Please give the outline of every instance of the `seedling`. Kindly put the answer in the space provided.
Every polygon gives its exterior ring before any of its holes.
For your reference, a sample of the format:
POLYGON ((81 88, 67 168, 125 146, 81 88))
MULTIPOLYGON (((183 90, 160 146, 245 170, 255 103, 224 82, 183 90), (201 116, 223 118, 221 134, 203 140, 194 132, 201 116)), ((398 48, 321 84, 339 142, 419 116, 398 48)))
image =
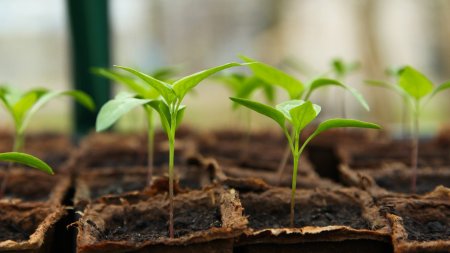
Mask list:
MULTIPOLYGON (((0 86, 0 100, 13 119, 15 131, 13 150, 13 152, 21 151, 24 145, 24 134, 27 127, 30 123, 32 116, 49 101, 60 96, 70 96, 86 107, 93 110, 95 106, 91 98, 83 92, 74 90, 66 91, 50 91, 46 89, 35 89, 22 93, 13 92, 7 86, 0 86)), ((5 176, 0 187, 2 189, 6 189, 7 177, 5 176)), ((10 169, 8 165, 7 170, 10 169)))
POLYGON ((108 125, 110 121, 114 121, 132 107, 145 104, 149 105, 159 113, 163 128, 167 134, 169 142, 169 232, 170 238, 174 238, 173 203, 174 157, 174 153, 176 129, 180 125, 185 110, 185 106, 181 104, 185 96, 197 85, 206 78, 222 70, 233 67, 243 65, 239 63, 230 63, 192 74, 176 81, 171 84, 157 79, 128 67, 116 66, 131 73, 143 80, 146 84, 154 88, 159 94, 161 98, 155 99, 147 99, 125 96, 121 100, 116 102, 108 108, 108 113, 104 113, 102 117, 98 119, 97 124, 104 125, 108 125))
POLYGON ((370 84, 386 88, 392 90, 404 98, 405 103, 411 107, 411 112, 413 135, 411 140, 412 144, 411 163, 412 174, 411 181, 411 190, 414 194, 416 190, 417 171, 419 148, 420 118, 422 109, 434 96, 443 91, 450 88, 450 81, 438 85, 435 89, 433 83, 424 75, 412 67, 407 66, 399 71, 397 85, 390 84, 382 81, 368 81, 370 84))
MULTIPOLYGON (((12 152, 9 152, 5 153, 0 153, 0 161, 13 163, 17 163, 28 166, 29 167, 37 169, 49 174, 53 175, 54 173, 52 169, 48 164, 37 158, 31 155, 25 154, 26 153, 12 152)), ((6 189, 6 184, 2 184, 0 191, 0 199, 3 198, 3 195, 6 189)), ((7 172, 4 177, 5 178, 9 177, 8 176, 7 172)))
MULTIPOLYGON (((328 86, 336 86, 344 89, 350 92, 365 109, 369 111, 369 107, 363 96, 355 89, 337 80, 333 79, 320 77, 313 80, 306 85, 302 82, 289 74, 269 65, 257 61, 245 56, 240 56, 241 59, 247 62, 254 62, 249 66, 255 76, 256 76, 265 82, 270 84, 279 86, 287 92, 291 100, 300 99, 306 101, 310 100, 311 95, 315 91, 328 86)), ((289 143, 285 150, 283 158, 282 158, 278 168, 278 178, 280 179, 286 166, 286 164, 289 158, 290 150, 289 143)), ((292 134, 294 134, 294 130, 292 128, 292 134)), ((343 69, 341 73, 345 73, 343 69)))
MULTIPOLYGON (((131 98, 131 96, 120 94, 114 99, 106 103, 101 109, 97 118, 96 130, 99 132, 105 130, 110 127, 124 114, 128 112, 138 105, 142 106, 146 113, 147 125, 147 165, 148 169, 147 184, 149 187, 152 180, 154 161, 154 141, 155 131, 153 111, 152 107, 145 103, 141 103, 135 100, 130 101, 126 97, 131 98), (109 114, 116 109, 119 105, 122 106, 122 113, 118 115, 114 118, 110 118, 109 114), (110 119, 109 121, 102 118, 106 117, 110 119), (126 98, 125 101, 121 98, 126 98)), ((103 68, 94 68, 93 71, 96 74, 107 78, 125 86, 134 93, 134 97, 145 99, 156 99, 159 97, 159 93, 153 88, 140 79, 133 76, 127 75, 116 71, 103 68)), ((170 82, 170 78, 176 73, 175 69, 166 67, 155 70, 152 74, 155 78, 170 82)))
MULTIPOLYGON (((347 77, 351 74, 358 70, 360 68, 360 64, 357 62, 346 62, 339 58, 335 58, 337 59, 332 60, 331 64, 333 73, 334 73, 335 78, 341 82, 345 82, 347 77)), ((346 104, 345 93, 343 93, 341 99, 341 104, 342 114, 344 118, 346 118, 347 112, 346 104)))
POLYGON ((291 153, 293 157, 293 164, 292 185, 290 213, 290 223, 291 227, 294 227, 294 217, 295 197, 297 178, 299 163, 299 159, 307 144, 315 137, 324 131, 334 128, 353 127, 379 129, 378 125, 372 123, 360 121, 352 119, 330 119, 320 123, 315 131, 300 145, 300 137, 302 130, 318 116, 321 110, 321 107, 308 101, 300 100, 290 100, 277 105, 275 108, 261 103, 245 99, 230 97, 231 100, 272 119, 281 127, 288 141, 291 153), (292 126, 292 133, 289 132, 286 123, 292 126))

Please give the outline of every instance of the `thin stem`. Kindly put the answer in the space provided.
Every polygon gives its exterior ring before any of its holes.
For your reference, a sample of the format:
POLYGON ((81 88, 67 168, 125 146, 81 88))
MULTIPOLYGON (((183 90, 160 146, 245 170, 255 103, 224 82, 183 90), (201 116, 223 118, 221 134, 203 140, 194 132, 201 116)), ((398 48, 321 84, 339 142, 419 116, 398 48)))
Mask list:
POLYGON ((153 172, 154 160, 154 134, 155 136, 154 130, 153 117, 153 113, 152 108, 145 107, 145 108, 147 115, 147 145, 147 164, 148 170, 147 181, 147 185, 150 186, 152 181, 153 172))
POLYGON ((23 148, 24 142, 24 134, 20 132, 16 132, 16 136, 15 136, 13 148, 13 152, 20 152, 23 148))
POLYGON ((300 133, 296 131, 295 135, 295 139, 293 157, 294 160, 293 165, 293 169, 292 184, 291 193, 290 214, 290 227, 294 227, 295 207, 295 196, 296 190, 297 176, 299 161, 300 154, 299 151, 299 139, 300 133))
POLYGON ((418 101, 416 101, 415 106, 415 110, 413 116, 414 120, 413 129, 412 148, 411 161, 412 170, 411 185, 411 192, 414 193, 416 192, 417 170, 418 165, 419 145, 419 117, 420 113, 419 110, 420 110, 419 106, 420 106, 418 101))
POLYGON ((171 114, 171 121, 169 137, 169 203, 169 234, 170 238, 174 238, 174 197, 174 161, 175 138, 176 129, 177 123, 177 113, 179 108, 179 104, 177 104, 177 105, 174 109, 171 114))
MULTIPOLYGON (((277 169, 277 176, 278 180, 277 184, 280 185, 282 180, 282 176, 284 173, 286 166, 288 160, 291 153, 295 151, 294 150, 292 146, 292 141, 288 141, 288 143, 283 155, 282 159, 277 169)), ((291 132, 290 136, 292 136, 294 135, 294 129, 292 129, 291 132)), ((285 135, 289 135, 286 131, 285 134, 285 135)), ((290 138, 292 137, 288 137, 290 138)))
MULTIPOLYGON (((9 171, 13 164, 12 162, 9 162, 5 169, 4 176, 0 185, 0 198, 1 200, 4 196, 6 190, 9 177, 9 171)), ((17 152, 21 151, 22 148, 24 143, 24 135, 18 131, 16 131, 16 135, 14 140, 13 151, 13 152, 17 152)))

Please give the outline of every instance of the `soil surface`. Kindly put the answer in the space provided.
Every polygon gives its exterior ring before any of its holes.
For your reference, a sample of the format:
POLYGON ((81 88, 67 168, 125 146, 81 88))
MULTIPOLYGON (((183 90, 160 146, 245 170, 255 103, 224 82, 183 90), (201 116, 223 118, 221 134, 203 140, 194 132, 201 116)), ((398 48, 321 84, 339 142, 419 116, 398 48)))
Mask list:
MULTIPOLYGON (((369 222, 361 216, 362 212, 361 207, 355 203, 336 203, 335 201, 329 202, 324 198, 321 204, 313 203, 309 203, 305 201, 297 201, 295 208, 295 227, 316 226, 343 225, 358 229, 370 229, 369 222)), ((276 201, 280 199, 263 199, 257 196, 253 193, 247 193, 240 196, 244 209, 245 215, 248 215, 249 226, 254 229, 277 228, 290 227, 290 205, 289 201, 276 201)))
MULTIPOLYGON (((58 182, 60 178, 56 175, 51 176, 39 171, 36 171, 32 169, 24 169, 12 168, 9 173, 8 180, 5 192, 5 198, 16 198, 27 201, 47 201, 58 182)), ((2 181, 4 177, 4 173, 0 173, 0 181, 2 181)))
POLYGON ((17 241, 24 241, 28 240, 30 236, 35 232, 38 226, 45 218, 48 213, 42 208, 37 208, 25 207, 13 205, 2 205, 0 208, 0 241, 10 240, 17 241))
MULTIPOLYGON (((400 177, 393 174, 389 176, 375 177, 376 184, 385 189, 393 192, 404 193, 411 193, 411 177, 400 177)), ((441 175, 418 175, 416 183, 416 193, 421 194, 433 191, 437 186, 442 185, 446 187, 450 187, 450 177, 441 175)))
MULTIPOLYGON (((126 206, 123 213, 116 213, 111 217, 105 220, 106 227, 103 232, 97 229, 99 236, 98 240, 107 240, 116 241, 125 240, 137 242, 152 240, 163 237, 168 237, 168 211, 164 208, 151 208, 144 210, 139 210, 131 206, 126 206)), ((193 206, 180 205, 175 202, 174 219, 174 223, 175 237, 180 237, 193 232, 200 231, 205 231, 213 227, 222 227, 220 209, 218 205, 213 205, 209 199, 200 199, 192 202, 198 202, 193 206)), ((94 223, 90 221, 90 225, 95 227, 94 223)))

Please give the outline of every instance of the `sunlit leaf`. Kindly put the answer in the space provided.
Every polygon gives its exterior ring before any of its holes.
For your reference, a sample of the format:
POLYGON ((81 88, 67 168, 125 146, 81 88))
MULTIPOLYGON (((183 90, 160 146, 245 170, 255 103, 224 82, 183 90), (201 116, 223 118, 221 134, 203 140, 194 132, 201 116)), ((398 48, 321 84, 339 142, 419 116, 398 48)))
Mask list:
POLYGON ((369 111, 369 106, 364 98, 362 94, 352 87, 346 85, 336 80, 332 79, 323 78, 319 78, 314 80, 309 87, 307 95, 305 96, 308 100, 313 91, 319 88, 329 86, 337 86, 342 88, 350 92, 365 109, 369 111))
POLYGON ((145 104, 150 102, 150 99, 139 99, 132 97, 120 97, 122 98, 117 98, 109 101, 103 105, 99 112, 97 116, 96 123, 96 131, 99 132, 105 130, 110 127, 118 120, 127 113, 133 109, 137 107, 145 104))
POLYGON ((198 72, 188 76, 184 77, 177 81, 173 83, 173 89, 179 100, 182 101, 182 100, 187 93, 193 88, 198 85, 201 81, 210 76, 216 73, 225 69, 232 68, 230 67, 242 66, 242 64, 233 62, 232 63, 228 63, 223 65, 212 68, 198 72))
POLYGON ((161 96, 165 99, 167 103, 171 103, 176 100, 176 95, 171 85, 163 81, 154 78, 131 68, 120 66, 115 66, 121 69, 125 70, 135 75, 140 78, 144 81, 149 85, 158 91, 161 96))
POLYGON ((291 99, 299 98, 304 89, 304 84, 292 76, 276 68, 266 64, 257 61, 245 56, 239 56, 244 61, 250 63, 249 67, 257 77, 261 79, 268 84, 277 85, 281 87, 288 92, 291 99))
POLYGON ((31 155, 15 152, 9 152, 7 153, 0 153, 0 161, 8 162, 12 162, 21 164, 40 170, 49 174, 54 174, 53 170, 52 169, 48 164, 37 158, 31 155))
POLYGON ((321 107, 317 105, 313 104, 309 101, 306 101, 305 103, 290 110, 289 112, 292 118, 292 123, 297 132, 298 133, 304 129, 307 125, 317 117, 321 110, 321 107))
POLYGON ((290 112, 293 108, 297 107, 305 103, 305 101, 303 100, 289 100, 279 104, 275 107, 278 111, 282 113, 287 120, 292 123, 292 118, 290 112))
POLYGON ((448 82, 446 82, 436 87, 433 91, 430 97, 431 98, 435 96, 437 94, 445 90, 450 89, 450 81, 448 82))
POLYGON ((430 93, 433 89, 433 85, 431 81, 425 76, 421 73, 413 68, 407 65, 400 73, 399 80, 399 86, 409 95, 417 100, 419 100, 430 93))
POLYGON ((264 115, 272 119, 280 125, 283 129, 285 128, 284 123, 285 125, 285 116, 281 112, 274 108, 263 104, 258 102, 253 101, 246 99, 238 98, 234 97, 230 97, 231 100, 259 113, 264 115))

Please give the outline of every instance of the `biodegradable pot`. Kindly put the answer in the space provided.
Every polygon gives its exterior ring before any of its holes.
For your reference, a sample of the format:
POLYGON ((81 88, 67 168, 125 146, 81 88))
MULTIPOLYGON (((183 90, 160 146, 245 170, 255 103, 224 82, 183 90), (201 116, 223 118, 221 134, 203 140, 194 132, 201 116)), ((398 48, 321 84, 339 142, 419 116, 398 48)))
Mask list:
MULTIPOLYGON (((146 167, 130 167, 128 168, 104 168, 100 170, 87 170, 80 172, 76 180, 75 187, 74 205, 81 210, 91 201, 107 195, 113 195, 142 190, 148 187, 147 175, 148 171, 146 167)), ((176 181, 178 181, 181 188, 186 189, 200 189, 212 185, 214 181, 215 175, 212 167, 200 160, 191 157, 186 163, 175 167, 175 171, 176 181)), ((165 176, 168 172, 167 166, 154 167, 154 177, 165 176)))
POLYGON ((385 206, 385 210, 392 227, 392 240, 394 247, 396 253, 448 252, 450 252, 450 188, 439 187, 433 192, 423 197, 414 198, 412 197, 397 197, 385 198, 379 201, 385 206))
MULTIPOLYGON (((380 169, 353 170, 345 165, 341 165, 340 169, 342 182, 351 186, 355 186, 368 191, 374 196, 378 196, 390 195, 394 193, 404 193, 406 194, 411 192, 411 184, 412 170, 403 164, 397 163, 390 164, 386 164, 380 169)), ((448 187, 450 186, 450 170, 445 168, 436 169, 428 168, 417 169, 417 173, 416 194, 422 194, 433 191, 437 186, 442 185, 448 187)))
POLYGON ((246 218, 242 216, 242 207, 234 190, 225 191, 219 188, 203 190, 177 194, 175 198, 174 218, 175 224, 175 239, 168 238, 168 199, 167 194, 153 194, 128 197, 111 197, 102 199, 92 204, 88 205, 81 219, 78 223, 77 252, 82 253, 105 252, 222 252, 233 252, 233 238, 242 233, 246 226, 247 222, 246 218))
POLYGON ((45 204, 31 203, 20 203, 16 204, 0 202, 0 252, 7 252, 36 253, 51 252, 54 227, 56 222, 65 215, 65 210, 60 206, 49 206, 45 204))
POLYGON ((352 188, 329 190, 318 189, 314 190, 297 190, 296 197, 295 229, 290 227, 290 200, 291 190, 287 188, 273 188, 265 191, 255 192, 240 192, 240 199, 249 222, 248 228, 242 236, 237 240, 235 252, 298 252, 303 249, 307 252, 392 252, 392 247, 390 243, 390 230, 386 219, 380 216, 378 207, 374 204, 370 195, 357 189, 352 188))
POLYGON ((8 179, 6 186, 4 198, 0 201, 11 201, 15 202, 19 201, 28 202, 42 202, 53 205, 58 205, 62 204, 65 196, 71 184, 71 179, 67 174, 61 173, 63 174, 49 175, 33 169, 17 167, 13 167, 7 172, 4 171, 0 171, 0 180, 1 182, 8 172, 8 179))

